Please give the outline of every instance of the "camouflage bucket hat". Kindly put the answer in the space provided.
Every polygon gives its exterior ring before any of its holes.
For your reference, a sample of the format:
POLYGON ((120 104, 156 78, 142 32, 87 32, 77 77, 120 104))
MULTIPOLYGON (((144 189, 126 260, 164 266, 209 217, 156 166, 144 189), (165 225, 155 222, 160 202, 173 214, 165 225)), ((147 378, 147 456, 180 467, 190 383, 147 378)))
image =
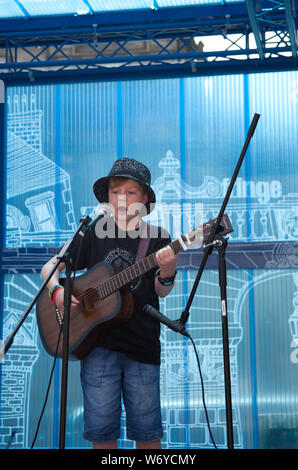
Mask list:
POLYGON ((150 185, 151 183, 151 174, 148 168, 140 162, 129 158, 123 158, 115 161, 108 175, 99 179, 94 183, 93 188, 94 193, 97 199, 101 203, 108 203, 108 183, 111 177, 126 177, 134 180, 140 183, 148 194, 148 202, 145 204, 148 214, 153 211, 156 200, 155 194, 150 185))

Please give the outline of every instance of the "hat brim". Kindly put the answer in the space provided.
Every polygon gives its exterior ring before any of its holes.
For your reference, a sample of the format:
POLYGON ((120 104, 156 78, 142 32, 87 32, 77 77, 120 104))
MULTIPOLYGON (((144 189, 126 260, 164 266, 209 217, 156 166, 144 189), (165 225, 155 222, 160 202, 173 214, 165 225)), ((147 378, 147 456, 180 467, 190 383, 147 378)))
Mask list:
POLYGON ((141 183, 136 177, 135 179, 132 175, 126 174, 119 175, 103 177, 97 180, 93 185, 93 189, 95 196, 100 203, 108 203, 108 183, 111 178, 124 177, 137 181, 144 189, 148 194, 148 200, 145 206, 148 214, 152 212, 155 206, 156 202, 156 197, 154 192, 152 188, 148 185, 141 183))

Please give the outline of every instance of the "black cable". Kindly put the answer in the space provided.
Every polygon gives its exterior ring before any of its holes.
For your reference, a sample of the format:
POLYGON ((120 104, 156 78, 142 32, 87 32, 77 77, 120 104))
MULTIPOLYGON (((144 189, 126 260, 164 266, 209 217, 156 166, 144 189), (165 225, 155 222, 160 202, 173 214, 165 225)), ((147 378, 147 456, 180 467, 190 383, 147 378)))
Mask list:
POLYGON ((13 429, 13 430, 6 446, 5 449, 9 449, 13 441, 14 437, 16 433, 16 429, 13 429))
POLYGON ((41 422, 45 409, 47 402, 51 384, 54 371, 57 357, 58 349, 61 337, 61 334, 63 330, 63 320, 60 327, 60 330, 56 348, 54 359, 51 372, 49 381, 45 398, 41 413, 39 419, 33 441, 31 445, 31 449, 33 449, 38 433, 41 422))
POLYGON ((208 429, 211 440, 213 445, 216 450, 217 448, 217 447, 214 440, 211 429, 207 410, 205 399, 205 395, 203 378, 201 370, 200 363, 198 355, 195 344, 192 338, 189 333, 187 335, 191 341, 193 346, 197 361, 200 376, 202 393, 202 398, 205 415, 208 429))
MULTIPOLYGON (((58 350, 59 346, 64 323, 63 318, 60 326, 60 330, 56 347, 52 369, 51 371, 44 403, 42 409, 38 422, 36 430, 33 441, 31 445, 31 449, 33 449, 38 433, 41 422, 46 406, 50 389, 51 384, 54 371, 57 358, 58 350)), ((76 261, 75 266, 73 271, 72 284, 72 288, 74 282, 77 269, 78 260, 79 260, 83 237, 80 240, 80 241, 76 258, 76 261)))

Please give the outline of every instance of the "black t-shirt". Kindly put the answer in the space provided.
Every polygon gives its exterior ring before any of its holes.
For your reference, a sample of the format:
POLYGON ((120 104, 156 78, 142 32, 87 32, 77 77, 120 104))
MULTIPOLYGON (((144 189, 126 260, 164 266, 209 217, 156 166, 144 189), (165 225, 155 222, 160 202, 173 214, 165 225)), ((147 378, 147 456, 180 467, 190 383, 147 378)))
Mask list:
MULTIPOLYGON (((159 309, 159 302, 154 285, 154 280, 158 265, 132 282, 130 289, 133 295, 134 303, 134 312, 128 321, 117 326, 112 326, 100 341, 99 345, 108 349, 123 352, 135 360, 147 363, 160 364, 160 326, 159 322, 143 311, 143 307, 147 304, 159 309)), ((140 237, 132 238, 125 232, 119 230, 116 225, 115 238, 98 238, 94 230, 90 231, 84 238, 81 246, 79 259, 76 260, 77 250, 75 246, 72 251, 72 258, 77 270, 89 269, 98 263, 104 261, 116 268, 124 269, 135 263, 136 256, 139 245, 140 237)), ((171 242, 169 234, 159 227, 153 230, 154 236, 150 237, 150 242, 145 256, 157 251, 171 242)))

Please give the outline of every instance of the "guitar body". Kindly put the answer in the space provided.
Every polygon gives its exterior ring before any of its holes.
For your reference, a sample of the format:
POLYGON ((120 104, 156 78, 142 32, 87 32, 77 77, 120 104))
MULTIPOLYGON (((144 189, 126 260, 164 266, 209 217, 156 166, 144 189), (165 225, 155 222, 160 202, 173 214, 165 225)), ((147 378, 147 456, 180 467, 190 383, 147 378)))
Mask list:
MULTIPOLYGON (((84 274, 75 278, 73 286, 73 295, 80 300, 80 305, 71 310, 70 315, 69 342, 69 360, 77 360, 81 359, 90 353, 92 349, 100 343, 100 339, 107 331, 110 328, 126 321, 130 318, 133 312, 133 298, 131 293, 124 287, 101 300, 97 294, 96 286, 110 279, 115 273, 113 267, 107 263, 101 262, 96 265, 84 274)), ((61 316, 48 295, 48 290, 45 289, 38 300, 36 311, 38 328, 43 345, 48 353, 52 356, 55 356, 61 325, 61 316)), ((62 331, 58 348, 57 357, 62 357, 63 351, 63 333, 62 331)))

